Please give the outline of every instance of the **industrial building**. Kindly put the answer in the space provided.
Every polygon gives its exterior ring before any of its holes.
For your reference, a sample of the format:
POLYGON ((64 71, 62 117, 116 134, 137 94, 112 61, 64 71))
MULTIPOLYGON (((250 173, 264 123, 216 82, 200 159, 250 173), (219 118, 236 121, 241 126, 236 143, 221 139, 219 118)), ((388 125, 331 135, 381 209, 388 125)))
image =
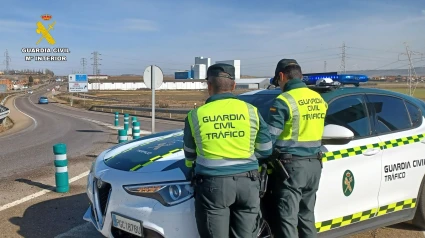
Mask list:
MULTIPOLYGON (((202 56, 198 56, 200 57, 195 57, 195 64, 191 65, 191 69, 190 70, 180 71, 175 72, 175 79, 199 79, 201 80, 206 78, 206 74, 207 70, 211 65, 211 58, 205 58, 202 56)), ((241 65, 240 60, 227 60, 223 61, 217 61, 214 63, 224 63, 232 65, 235 67, 235 79, 240 79, 241 72, 240 71, 241 65)))
POLYGON ((253 89, 251 90, 259 89, 263 89, 267 88, 270 84, 270 79, 268 78, 248 78, 246 79, 236 79, 236 89, 253 89))
POLYGON ((107 75, 87 75, 88 80, 95 80, 93 79, 104 80, 109 78, 109 76, 107 75))
POLYGON ((179 71, 175 72, 175 79, 179 80, 180 79, 193 79, 194 75, 194 70, 189 70, 191 71, 179 71))
MULTIPOLYGON (((136 90, 147 89, 145 83, 141 80, 130 82, 112 82, 110 81, 106 82, 104 81, 99 83, 95 81, 89 83, 88 88, 90 90, 136 90)), ((207 89, 207 85, 206 80, 187 80, 164 80, 162 84, 158 90, 203 90, 207 89)), ((267 88, 269 84, 269 78, 254 78, 250 79, 236 79, 236 89, 250 89, 254 90, 267 88)))

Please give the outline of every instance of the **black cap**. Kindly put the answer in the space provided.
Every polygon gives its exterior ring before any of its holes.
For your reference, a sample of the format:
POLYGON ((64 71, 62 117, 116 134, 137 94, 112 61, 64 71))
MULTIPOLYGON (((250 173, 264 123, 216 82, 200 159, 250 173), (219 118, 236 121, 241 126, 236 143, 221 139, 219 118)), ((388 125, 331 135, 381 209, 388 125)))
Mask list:
POLYGON ((279 72, 283 71, 287 66, 294 65, 299 65, 296 60, 292 59, 281 59, 277 64, 275 72, 275 75, 273 79, 273 84, 277 85, 277 81, 279 73, 279 72))
POLYGON ((229 78, 233 80, 235 79, 235 69, 233 65, 221 63, 217 63, 217 64, 212 65, 208 68, 207 73, 207 78, 206 78, 207 80, 209 76, 216 76, 225 77, 229 78), (225 73, 229 74, 227 76, 222 74, 220 76, 220 73, 225 73))

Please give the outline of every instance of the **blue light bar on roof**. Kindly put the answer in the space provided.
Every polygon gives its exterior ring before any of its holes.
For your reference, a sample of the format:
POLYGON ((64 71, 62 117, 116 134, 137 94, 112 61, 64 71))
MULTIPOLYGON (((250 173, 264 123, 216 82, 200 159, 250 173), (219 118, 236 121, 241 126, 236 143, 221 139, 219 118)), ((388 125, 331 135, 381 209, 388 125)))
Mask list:
POLYGON ((361 82, 368 82, 369 78, 365 75, 345 74, 338 75, 334 73, 327 74, 321 73, 317 74, 307 74, 303 75, 303 80, 307 85, 311 85, 316 83, 317 80, 325 78, 329 78, 333 80, 333 81, 337 81, 341 83, 342 84, 358 84, 361 82))

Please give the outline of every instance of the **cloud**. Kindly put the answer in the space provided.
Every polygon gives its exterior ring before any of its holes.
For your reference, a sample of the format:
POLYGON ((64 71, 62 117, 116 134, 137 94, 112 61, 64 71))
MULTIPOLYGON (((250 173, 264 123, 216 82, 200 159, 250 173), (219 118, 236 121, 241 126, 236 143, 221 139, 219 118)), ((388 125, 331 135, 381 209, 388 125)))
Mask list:
POLYGON ((421 11, 424 16, 425 14, 425 10, 423 10, 421 11))
POLYGON ((123 29, 138 31, 158 31, 159 29, 156 23, 152 21, 148 20, 140 19, 125 19, 122 23, 123 29))
POLYGON ((332 24, 327 24, 329 23, 325 24, 320 24, 312 26, 305 27, 299 30, 294 31, 285 33, 283 35, 284 38, 295 37, 299 37, 307 33, 313 32, 327 28, 331 27, 333 25, 332 24))
POLYGON ((4 20, 0 19, 0 32, 17 32, 30 28, 34 28, 34 31, 36 28, 36 23, 18 21, 14 20, 4 20))
POLYGON ((269 25, 253 24, 235 24, 234 26, 239 29, 239 32, 244 34, 255 35, 263 35, 268 34, 272 31, 272 27, 268 26, 269 25))

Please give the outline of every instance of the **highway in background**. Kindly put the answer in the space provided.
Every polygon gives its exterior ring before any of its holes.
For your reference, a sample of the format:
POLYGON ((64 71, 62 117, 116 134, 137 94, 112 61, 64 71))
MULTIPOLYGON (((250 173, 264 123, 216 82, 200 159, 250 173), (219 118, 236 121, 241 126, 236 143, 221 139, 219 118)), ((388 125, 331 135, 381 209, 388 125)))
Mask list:
POLYGON ((71 117, 66 114, 56 113, 43 110, 47 105, 40 105, 36 104, 39 96, 46 91, 40 90, 31 95, 20 96, 15 99, 15 104, 18 109, 27 115, 32 118, 32 125, 23 131, 16 134, 0 137, 0 149, 1 147, 0 160, 3 166, 0 166, 0 178, 6 177, 16 173, 27 171, 52 162, 52 146, 57 143, 66 143, 69 149, 69 156, 73 157, 81 155, 87 152, 96 143, 103 140, 105 136, 102 127, 93 123, 71 117))

